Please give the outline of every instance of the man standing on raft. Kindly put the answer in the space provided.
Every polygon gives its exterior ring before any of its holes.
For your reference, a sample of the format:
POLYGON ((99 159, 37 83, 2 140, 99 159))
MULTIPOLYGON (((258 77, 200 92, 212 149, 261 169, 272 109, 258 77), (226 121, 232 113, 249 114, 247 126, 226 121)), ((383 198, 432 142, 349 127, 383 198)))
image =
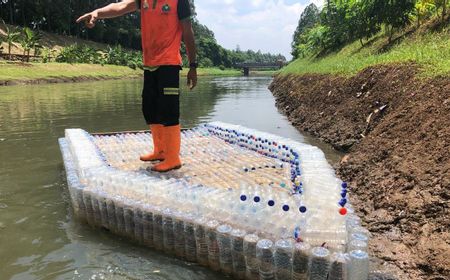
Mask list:
POLYGON ((145 119, 151 130, 154 146, 153 153, 139 157, 143 161, 154 161, 161 160, 162 162, 153 166, 152 171, 165 172, 181 167, 180 152, 181 135, 179 121, 180 110, 179 105, 179 96, 180 92, 179 83, 179 71, 181 70, 182 60, 180 52, 181 40, 185 43, 190 64, 187 81, 191 90, 197 85, 197 70, 195 41, 190 19, 191 11, 189 0, 124 0, 118 3, 114 3, 86 14, 77 19, 77 22, 85 21, 87 28, 93 28, 98 19, 112 18, 140 10, 141 14, 141 29, 144 69, 144 84, 142 96, 142 109, 145 119))

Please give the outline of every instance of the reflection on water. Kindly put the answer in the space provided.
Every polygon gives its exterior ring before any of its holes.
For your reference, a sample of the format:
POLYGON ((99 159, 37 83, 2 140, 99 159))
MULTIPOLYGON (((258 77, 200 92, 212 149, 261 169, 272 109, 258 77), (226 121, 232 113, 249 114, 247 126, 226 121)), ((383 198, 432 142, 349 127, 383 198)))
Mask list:
MULTIPOLYGON (((146 129, 140 110, 141 80, 128 81, 113 81, 89 83, 10 87, 0 88, 0 269, 1 279, 217 279, 225 278, 199 266, 187 263, 138 246, 101 230, 92 229, 85 225, 73 220, 65 191, 65 182, 57 138, 63 136, 65 128, 80 127, 92 132, 146 129)), ((183 127, 192 127, 204 122, 216 120, 239 124, 303 141, 313 141, 299 134, 275 108, 273 98, 267 88, 270 81, 269 77, 240 78, 202 78, 198 88, 191 92, 185 91, 182 96, 181 120, 183 127)), ((331 161, 337 161, 340 156, 322 145, 331 161)))

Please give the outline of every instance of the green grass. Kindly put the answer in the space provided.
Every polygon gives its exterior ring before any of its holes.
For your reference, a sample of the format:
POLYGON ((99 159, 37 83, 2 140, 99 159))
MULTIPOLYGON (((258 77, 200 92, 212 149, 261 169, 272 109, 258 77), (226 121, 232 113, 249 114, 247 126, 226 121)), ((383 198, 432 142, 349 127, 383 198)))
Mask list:
MULTIPOLYGON (((65 78, 86 77, 90 77, 94 78, 98 77, 109 78, 128 78, 142 75, 142 69, 134 70, 128 67, 111 65, 79 64, 53 63, 28 63, 24 64, 20 63, 8 63, 0 60, 0 80, 13 81, 26 81, 49 78, 65 78)), ((230 69, 221 70, 217 68, 198 68, 198 75, 207 76, 205 75, 220 76, 232 76, 241 75, 240 70, 230 69)), ((189 69, 184 69, 181 75, 186 75, 188 70, 189 69)))
POLYGON ((61 78, 86 77, 107 77, 116 78, 125 77, 123 78, 139 75, 142 71, 134 70, 128 67, 109 65, 104 66, 91 64, 77 64, 55 63, 28 63, 24 64, 18 63, 7 63, 0 60, 0 80, 18 80, 23 81, 48 78, 55 78, 59 77, 61 78))
POLYGON ((408 37, 385 52, 380 51, 381 47, 386 43, 387 39, 383 36, 379 36, 373 39, 373 42, 362 48, 359 41, 348 45, 339 51, 320 58, 306 58, 298 59, 286 66, 280 73, 287 74, 291 73, 298 74, 314 73, 323 74, 334 74, 350 76, 369 66, 384 64, 413 62, 420 66, 421 72, 420 76, 431 77, 441 75, 446 76, 450 76, 450 30, 445 30, 438 33, 427 33, 423 35, 413 35, 408 37))
MULTIPOLYGON (((242 75, 240 70, 232 69, 228 69, 222 70, 218 68, 198 68, 196 73, 200 76, 237 76, 242 75)), ((183 68, 183 69, 181 73, 182 76, 186 76, 188 72, 189 68, 183 68)))

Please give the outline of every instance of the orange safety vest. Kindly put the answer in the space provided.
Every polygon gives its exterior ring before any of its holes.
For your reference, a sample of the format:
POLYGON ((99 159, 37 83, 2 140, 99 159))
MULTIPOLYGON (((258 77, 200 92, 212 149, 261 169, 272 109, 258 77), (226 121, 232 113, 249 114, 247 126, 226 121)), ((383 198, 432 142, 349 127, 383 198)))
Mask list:
POLYGON ((141 1, 141 23, 142 43, 144 66, 152 67, 166 65, 182 65, 182 60, 180 50, 182 35, 182 31, 180 22, 177 11, 178 0, 147 0, 148 6, 145 5, 145 1, 141 1))

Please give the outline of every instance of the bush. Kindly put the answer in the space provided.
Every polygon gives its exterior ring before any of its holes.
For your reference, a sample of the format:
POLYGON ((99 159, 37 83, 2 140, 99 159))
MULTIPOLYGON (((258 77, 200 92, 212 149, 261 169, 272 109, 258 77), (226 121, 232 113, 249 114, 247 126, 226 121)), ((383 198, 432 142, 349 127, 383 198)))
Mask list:
POLYGON ((45 47, 44 46, 41 50, 41 61, 42 63, 46 63, 51 62, 52 58, 54 58, 56 53, 56 50, 52 50, 52 49, 45 47))
POLYGON ((63 48, 57 56, 55 62, 74 63, 102 64, 101 65, 107 64, 123 66, 127 66, 133 69, 143 68, 142 58, 142 54, 139 52, 135 52, 127 51, 123 50, 121 46, 109 47, 106 52, 103 52, 87 46, 80 46, 76 44, 63 48))

